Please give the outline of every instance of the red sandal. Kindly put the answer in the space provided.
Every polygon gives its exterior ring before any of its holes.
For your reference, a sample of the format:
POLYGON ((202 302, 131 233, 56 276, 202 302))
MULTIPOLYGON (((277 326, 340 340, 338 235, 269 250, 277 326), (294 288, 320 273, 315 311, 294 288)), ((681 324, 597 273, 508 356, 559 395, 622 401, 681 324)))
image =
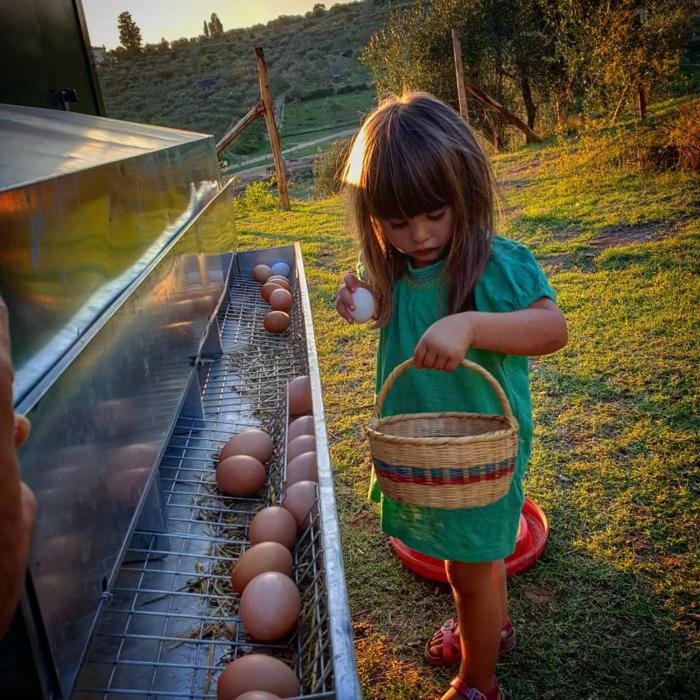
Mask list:
POLYGON ((491 689, 485 694, 475 688, 470 687, 464 680, 457 676, 450 683, 451 687, 455 689, 459 695, 470 700, 504 700, 497 681, 494 675, 492 682, 491 689))
MULTIPOLYGON (((458 664, 461 660, 461 648, 457 622, 449 618, 425 645, 424 655, 428 664, 436 666, 449 666, 458 664), (431 652, 431 647, 437 647, 441 650, 438 654, 431 652)), ((503 656, 517 645, 516 633, 509 617, 501 630, 501 640, 498 654, 499 658, 503 656)))

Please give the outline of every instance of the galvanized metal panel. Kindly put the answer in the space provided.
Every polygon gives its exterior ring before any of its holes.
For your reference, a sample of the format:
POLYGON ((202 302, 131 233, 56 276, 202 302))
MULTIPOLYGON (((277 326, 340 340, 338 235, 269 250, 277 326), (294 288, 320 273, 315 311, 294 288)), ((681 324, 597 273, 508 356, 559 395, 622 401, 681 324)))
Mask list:
POLYGON ((81 337, 128 285, 132 284, 172 240, 177 237, 219 189, 219 176, 212 137, 90 116, 6 105, 0 108, 0 292, 9 307, 13 341, 13 359, 16 373, 15 396, 19 401, 81 337))
MULTIPOLYGON (((33 427, 32 438, 20 452, 22 477, 36 493, 39 513, 28 567, 63 694, 70 693, 95 620, 145 502, 145 493, 158 480, 155 467, 175 419, 193 370, 192 359, 198 354, 205 331, 223 293, 227 256, 212 256, 201 252, 213 230, 230 230, 230 188, 226 189, 200 213, 181 236, 162 249, 146 271, 138 269, 139 278, 128 286, 72 352, 61 359, 60 372, 28 394, 31 406, 25 401, 33 427)), ((158 523, 157 499, 151 499, 151 511, 143 516, 158 523)))
POLYGON ((104 112, 97 80, 92 68, 87 46, 87 35, 80 0, 22 0, 22 2, 0 2, 0 63, 3 67, 3 77, 0 83, 0 102, 50 108, 63 109, 61 102, 52 99, 52 93, 63 88, 71 88, 77 91, 77 102, 70 105, 71 110, 89 114, 98 114, 104 112))
POLYGON ((138 557, 138 563, 123 565, 111 591, 114 597, 98 623, 74 696, 81 699, 126 697, 216 698, 217 677, 228 662, 252 651, 278 656, 295 671, 306 699, 360 700, 361 693, 355 666, 341 549, 313 329, 300 249, 298 245, 235 253, 227 292, 212 331, 220 334, 220 342, 201 369, 203 415, 195 419, 180 416, 159 468, 166 503, 164 513, 170 540, 165 546, 141 537, 130 545, 127 557, 138 557), (294 549, 294 575, 302 597, 302 612, 296 628, 288 638, 269 645, 251 638, 239 616, 240 599, 230 587, 229 568, 250 545, 247 534, 251 517, 264 505, 279 504, 286 479, 288 380, 303 374, 311 376, 319 482, 320 512, 315 512, 294 549), (223 495, 214 484, 216 454, 231 435, 252 426, 268 430, 274 443, 265 490, 247 499, 223 495), (289 264, 293 303, 288 331, 279 335, 265 332, 262 320, 269 310, 250 272, 256 263, 274 263, 282 260, 289 264))

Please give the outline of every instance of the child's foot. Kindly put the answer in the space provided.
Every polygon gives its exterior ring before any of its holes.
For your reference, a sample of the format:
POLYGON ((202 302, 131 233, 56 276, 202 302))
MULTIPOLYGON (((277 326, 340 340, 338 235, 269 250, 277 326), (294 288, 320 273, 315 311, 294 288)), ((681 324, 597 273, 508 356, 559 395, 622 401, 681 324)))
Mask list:
POLYGON ((469 700, 504 700, 495 676, 493 676, 491 688, 485 693, 484 693, 475 688, 470 687, 464 680, 457 676, 450 682, 451 688, 442 696, 441 700, 462 700, 466 698, 469 700))
MULTIPOLYGON (((427 662, 432 665, 439 666, 446 666, 459 664, 461 660, 461 651, 458 624, 452 619, 448 619, 443 625, 431 638, 426 645, 424 654, 427 662)), ((517 642, 515 630, 509 617, 501 630, 501 640, 498 654, 500 658, 514 648, 517 642)))

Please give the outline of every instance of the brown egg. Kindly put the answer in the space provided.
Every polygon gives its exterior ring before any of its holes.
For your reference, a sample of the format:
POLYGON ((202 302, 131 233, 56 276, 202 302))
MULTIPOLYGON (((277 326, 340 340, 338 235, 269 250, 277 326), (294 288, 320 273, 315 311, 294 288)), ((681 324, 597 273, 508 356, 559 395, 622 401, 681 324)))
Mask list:
POLYGON ((279 283, 273 282, 266 282, 263 286, 261 290, 261 295, 264 300, 269 303, 270 296, 274 290, 278 289, 283 288, 279 283))
POLYGON ((154 464, 157 453, 156 447, 152 444, 148 443, 134 443, 117 449, 110 455, 109 462, 109 467, 113 467, 122 468, 127 466, 132 469, 151 468, 154 464))
POLYGON ((109 399, 96 404, 92 403, 89 415, 85 418, 95 424, 100 432, 107 432, 111 435, 117 432, 127 432, 131 435, 138 422, 138 408, 131 399, 109 399))
POLYGON ((109 470, 106 477, 106 489, 111 501, 120 507, 127 506, 133 506, 140 500, 143 490, 151 472, 151 467, 137 468, 132 469, 126 468, 119 471, 115 469, 109 470))
POLYGON ((312 481, 301 481, 291 485, 286 489, 282 506, 291 512, 300 528, 306 528, 309 523, 309 515, 316 506, 316 494, 317 484, 312 481))
POLYGON ((184 299, 172 303, 167 307, 168 315, 168 321, 172 323, 185 323, 191 321, 197 314, 197 306, 193 299, 184 299))
POLYGON ((215 295, 206 295, 197 298, 194 301, 197 311, 202 314, 209 316, 213 311, 219 298, 215 295))
MULTIPOLYGON (((90 533, 85 531, 54 535, 44 541, 39 541, 33 545, 30 555, 30 563, 34 564, 39 575, 44 575, 52 573, 67 573, 80 566, 82 560, 89 559, 93 548, 90 533)), ((296 530, 296 522, 293 526, 296 530)))
MULTIPOLYGON (((80 586, 76 585, 75 570, 71 570, 65 567, 61 571, 44 574, 33 574, 33 585, 42 600, 50 600, 52 604, 47 606, 47 610, 41 614, 44 624, 49 625, 49 629, 58 629, 64 626, 67 620, 76 618, 85 607, 85 600, 80 586)), ((22 695, 18 697, 32 697, 22 695)), ((4 693, 2 697, 8 697, 4 693)))
POLYGON ((267 280, 270 282, 274 282, 288 291, 291 289, 288 279, 282 276, 277 275, 273 275, 267 280))
POLYGON ((310 415, 302 416, 294 420, 289 424, 287 437, 288 443, 292 441, 296 438, 302 435, 314 435, 315 433, 314 417, 310 415))
POLYGON ((142 492, 153 468, 153 464, 158 453, 155 447, 149 443, 136 443, 132 445, 126 445, 110 451, 105 460, 105 484, 112 501, 122 506, 132 505, 138 502, 142 492))
POLYGON ((237 697, 236 700, 281 700, 279 696, 269 693, 265 691, 249 691, 237 697))
POLYGON ((273 310, 278 310, 287 312, 291 309, 293 300, 290 292, 285 289, 280 288, 275 290, 274 290, 270 296, 270 304, 273 310))
POLYGON ((292 579, 284 574, 274 571, 260 574, 249 581, 241 596, 239 610, 240 618, 250 636, 259 641, 270 642, 278 640, 290 633, 297 623, 301 609, 301 598, 298 588, 292 579))
POLYGON ((279 506, 271 506, 260 511, 254 516, 249 526, 248 535, 249 540, 252 545, 268 541, 280 543, 290 550, 294 548, 297 538, 297 524, 293 515, 287 510, 279 506))
POLYGON ((236 700, 244 693, 256 690, 268 692, 283 698, 296 697, 301 691, 300 684, 294 672, 282 661, 264 654, 251 654, 241 657, 228 664, 217 679, 217 700, 236 700))
POLYGON ((216 481, 221 491, 225 494, 238 497, 249 497, 258 493, 264 486, 266 478, 266 471, 264 465, 256 458, 246 455, 234 455, 220 461, 216 469, 216 481))
MULTIPOLYGON (((81 488, 98 488, 97 485, 104 477, 109 478, 109 471, 119 465, 119 449, 110 449, 107 453, 104 449, 99 449, 96 443, 81 445, 76 445, 57 448, 51 455, 45 455, 44 459, 50 462, 50 466, 43 472, 43 480, 40 486, 48 488, 55 487, 68 493, 75 488, 71 485, 75 479, 80 479, 81 488), (105 469, 85 467, 87 465, 98 465, 102 462, 106 462, 105 469), (113 460, 114 455, 117 459, 113 460)), ((35 488, 39 489, 39 483, 35 488)))
POLYGON ((248 584, 255 576, 268 571, 276 571, 291 577, 293 569, 293 561, 292 556, 288 548, 277 542, 263 542, 253 546, 244 553, 236 563, 231 572, 231 580, 233 588, 238 594, 242 593, 248 584))
POLYGON ((314 435, 301 435, 288 443, 287 450, 287 459, 289 463, 296 457, 302 453, 316 450, 316 441, 314 435))
POLYGON ((229 439, 222 449, 220 454, 219 461, 233 455, 242 454, 253 456, 261 462, 266 463, 272 455, 273 449, 273 440, 267 432, 259 429, 249 429, 235 435, 229 439))
POLYGON ((287 487, 295 483, 302 481, 311 481, 318 482, 318 477, 316 452, 311 451, 300 454, 288 463, 286 471, 286 481, 287 487))
POLYGON ((264 284, 268 278, 272 275, 272 269, 267 265, 263 264, 259 264, 254 267, 253 272, 253 276, 256 281, 262 284, 264 284))
POLYGON ((275 310, 269 313, 264 320, 264 326, 267 331, 274 333, 282 333, 288 328, 290 320, 288 314, 282 311, 275 310))
POLYGON ((301 415, 311 412, 312 408, 312 403, 310 379, 306 374, 290 381, 288 386, 289 396, 289 411, 291 416, 301 415))

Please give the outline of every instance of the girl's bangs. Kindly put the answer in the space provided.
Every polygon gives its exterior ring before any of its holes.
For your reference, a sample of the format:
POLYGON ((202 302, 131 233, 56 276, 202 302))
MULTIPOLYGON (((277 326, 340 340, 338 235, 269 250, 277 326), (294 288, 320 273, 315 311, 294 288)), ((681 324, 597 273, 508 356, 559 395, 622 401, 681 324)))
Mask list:
POLYGON ((376 150, 373 160, 366 172, 373 173, 375 177, 367 178, 362 189, 368 211, 372 216, 382 219, 398 219, 411 218, 424 213, 438 210, 453 202, 452 184, 446 165, 445 160, 422 143, 422 139, 390 139, 383 147, 376 150))

